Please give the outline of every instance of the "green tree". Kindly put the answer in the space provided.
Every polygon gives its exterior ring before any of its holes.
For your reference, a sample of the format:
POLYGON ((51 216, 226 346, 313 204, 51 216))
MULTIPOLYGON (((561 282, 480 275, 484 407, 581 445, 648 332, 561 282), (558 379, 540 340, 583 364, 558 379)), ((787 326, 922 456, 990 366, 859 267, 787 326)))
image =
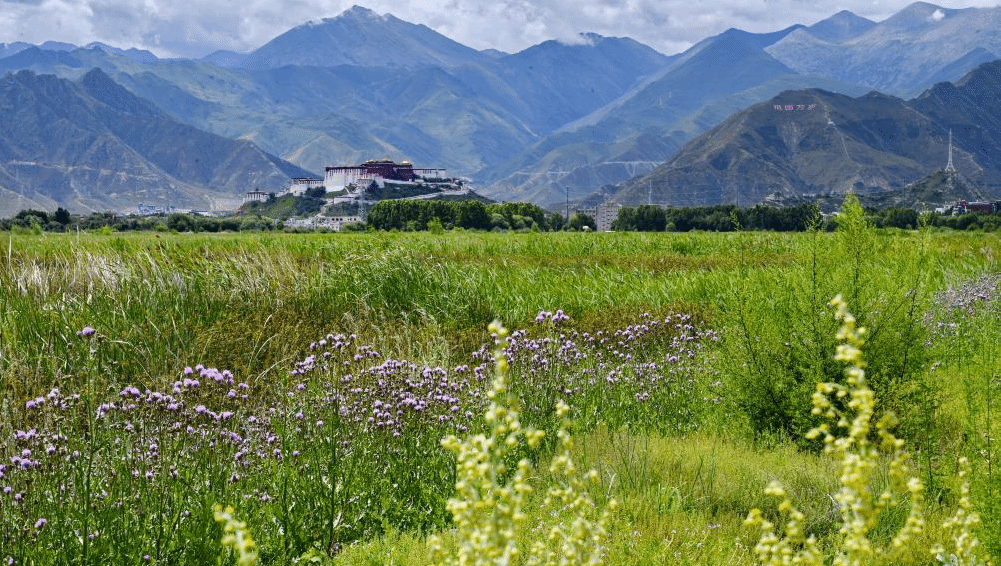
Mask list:
POLYGON ((592 216, 582 213, 575 213, 570 217, 569 224, 571 230, 579 231, 584 230, 586 226, 587 229, 592 231, 596 229, 596 221, 592 216))
POLYGON ((439 235, 444 233, 444 228, 441 221, 437 218, 432 218, 427 224, 428 231, 434 234, 439 234, 439 235))
POLYGON ((166 224, 168 229, 177 231, 178 232, 190 232, 194 230, 194 221, 190 215, 181 213, 174 213, 168 216, 166 224))
MULTIPOLYGON (((891 408, 912 431, 925 417, 919 413, 936 402, 922 375, 926 352, 922 346, 928 334, 921 318, 928 291, 925 246, 891 264, 874 264, 874 258, 886 256, 877 251, 883 244, 855 195, 848 195, 838 215, 837 233, 832 237, 821 234, 815 221, 812 236, 812 255, 806 263, 774 277, 762 278, 752 270, 745 271, 730 290, 735 299, 722 305, 733 315, 732 333, 725 342, 730 351, 724 359, 730 366, 740 393, 734 398, 758 434, 777 434, 805 442, 804 433, 818 424, 809 402, 818 382, 841 382, 841 372, 828 353, 835 347, 836 324, 825 306, 826 298, 843 292, 858 308, 856 312, 859 323, 871 329, 869 379, 881 402, 880 412, 891 408), (776 286, 789 291, 775 294, 776 286)), ((932 424, 923 427, 932 436, 932 424)))
POLYGON ((458 208, 455 225, 467 229, 478 229, 485 230, 490 228, 490 217, 487 211, 487 207, 482 202, 476 201, 462 201, 457 206, 458 208))
POLYGON ((64 226, 68 224, 71 220, 71 216, 68 210, 61 207, 58 207, 54 214, 52 219, 60 224, 64 226))

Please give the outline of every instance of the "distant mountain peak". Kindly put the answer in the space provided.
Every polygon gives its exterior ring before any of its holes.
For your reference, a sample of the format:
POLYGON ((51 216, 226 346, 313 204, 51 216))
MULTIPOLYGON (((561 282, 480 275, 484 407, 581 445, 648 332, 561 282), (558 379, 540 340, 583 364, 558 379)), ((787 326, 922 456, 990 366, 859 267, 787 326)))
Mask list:
POLYGON ((834 15, 806 28, 810 34, 822 40, 836 43, 846 41, 862 34, 876 26, 876 23, 847 10, 843 10, 834 15))
POLYGON ((448 38, 423 25, 413 24, 397 18, 390 14, 380 15, 367 8, 355 6, 337 16, 300 25, 278 36, 248 55, 239 65, 244 68, 271 69, 292 65, 331 67, 344 64, 367 67, 390 67, 415 68, 433 66, 451 67, 488 60, 488 56, 448 38))
POLYGON ((84 74, 81 80, 83 82, 91 82, 95 83, 104 81, 113 82, 104 70, 99 67, 93 67, 91 70, 84 74))
POLYGON ((100 68, 96 66, 81 77, 80 83, 94 99, 99 101, 119 112, 133 116, 163 117, 163 113, 149 102, 139 98, 117 83, 100 68))
POLYGON ((829 20, 846 20, 861 19, 865 19, 848 10, 842 10, 830 17, 829 20))
POLYGON ((730 28, 716 36, 704 40, 699 43, 717 42, 721 39, 726 39, 735 40, 758 48, 763 49, 781 40, 790 34, 805 28, 803 24, 796 24, 778 31, 767 33, 756 33, 750 32, 736 28, 730 28))
POLYGON ((126 49, 114 47, 104 43, 98 42, 91 42, 82 48, 86 50, 99 50, 105 53, 127 57, 135 61, 142 63, 148 63, 158 61, 158 57, 148 50, 141 50, 134 47, 126 49))
POLYGON ((933 11, 937 9, 943 9, 942 7, 937 5, 922 1, 918 1, 911 4, 904 8, 901 12, 916 11, 933 11))
POLYGON ((706 43, 700 51, 694 55, 693 59, 700 61, 711 61, 713 65, 718 66, 736 65, 741 66, 746 65, 750 61, 755 61, 755 64, 762 64, 766 62, 770 65, 783 67, 785 72, 792 74, 793 72, 766 52, 761 44, 766 43, 769 39, 763 39, 760 35, 734 29, 716 36, 712 41, 706 43))
POLYGON ((550 40, 538 44, 551 47, 556 46, 576 47, 578 46, 593 47, 597 45, 606 38, 596 33, 590 32, 582 32, 571 38, 550 40))
POLYGON ((380 14, 371 9, 359 5, 355 5, 334 16, 311 20, 292 29, 312 28, 342 25, 356 26, 381 25, 395 19, 391 14, 380 14))
POLYGON ((0 65, 0 69, 20 69, 29 68, 35 65, 64 65, 71 68, 78 68, 82 66, 81 62, 66 51, 55 51, 37 47, 32 45, 9 56, 1 60, 0 65))
POLYGON ((369 8, 358 5, 354 5, 333 17, 324 18, 308 22, 303 26, 320 26, 325 24, 340 23, 338 24, 348 23, 356 25, 381 24, 395 18, 390 14, 380 14, 369 8))
POLYGON ((925 2, 916 2, 909 5, 883 22, 881 26, 897 31, 906 32, 916 32, 929 27, 937 25, 946 20, 958 10, 949 9, 925 2))
POLYGON ((63 51, 71 51, 77 49, 77 46, 73 44, 63 42, 51 41, 46 41, 39 46, 42 50, 63 51))
POLYGON ((372 18, 377 19, 382 19, 386 18, 373 10, 359 5, 354 5, 351 7, 344 11, 341 15, 343 16, 372 18))

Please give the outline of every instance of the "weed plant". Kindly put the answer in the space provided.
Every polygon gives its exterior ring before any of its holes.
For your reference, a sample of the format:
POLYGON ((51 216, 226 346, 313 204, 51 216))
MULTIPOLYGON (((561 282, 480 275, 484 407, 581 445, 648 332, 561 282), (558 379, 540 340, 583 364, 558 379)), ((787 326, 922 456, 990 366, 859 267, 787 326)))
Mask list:
MULTIPOLYGON (((497 338, 497 346, 493 352, 495 375, 488 395, 490 403, 485 412, 488 434, 473 435, 461 441, 454 436, 443 438, 442 445, 457 455, 456 495, 447 502, 454 519, 457 548, 445 551, 439 538, 433 536, 429 544, 441 566, 468 566, 524 563, 528 565, 548 566, 565 565, 596 566, 603 563, 603 543, 607 534, 608 510, 598 518, 596 507, 585 488, 585 477, 595 484, 598 478, 596 471, 581 475, 576 471, 570 451, 573 445, 569 431, 568 406, 560 400, 557 404, 557 416, 562 420, 557 434, 561 447, 549 469, 559 480, 547 490, 544 505, 555 517, 567 516, 540 525, 535 540, 526 550, 519 545, 521 532, 526 529, 525 501, 532 490, 530 480, 534 465, 526 458, 521 458, 511 471, 507 459, 520 445, 536 450, 545 433, 521 424, 516 398, 509 393, 508 377, 509 363, 504 351, 508 343, 508 331, 495 321, 490 329, 497 338)), ((614 509, 614 499, 608 505, 614 509)))
POLYGON ((935 296, 934 308, 926 316, 932 332, 927 346, 936 356, 937 360, 930 371, 936 387, 945 392, 938 412, 950 419, 949 426, 958 433, 945 444, 944 449, 964 453, 969 460, 972 489, 979 513, 985 525, 982 534, 984 545, 994 557, 1001 555, 1001 511, 1001 477, 995 464, 998 433, 998 393, 1001 389, 1001 298, 1001 275, 994 273, 955 281, 935 296))

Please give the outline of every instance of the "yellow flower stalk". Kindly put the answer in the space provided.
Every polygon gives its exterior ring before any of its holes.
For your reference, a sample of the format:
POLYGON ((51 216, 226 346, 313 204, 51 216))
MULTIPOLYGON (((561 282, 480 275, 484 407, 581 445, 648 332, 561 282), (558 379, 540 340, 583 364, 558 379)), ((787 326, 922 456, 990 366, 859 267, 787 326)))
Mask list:
MULTIPOLYGON (((865 329, 856 326, 856 320, 839 294, 830 302, 841 325, 836 337, 843 342, 836 348, 835 359, 846 363, 846 383, 819 383, 813 398, 813 413, 829 420, 808 433, 808 438, 823 438, 825 452, 831 456, 838 466, 840 488, 833 498, 841 516, 840 543, 833 560, 834 566, 859 566, 883 563, 899 563, 916 554, 915 544, 924 527, 924 489, 920 480, 911 475, 909 455, 904 449, 904 443, 890 432, 897 420, 891 415, 884 416, 874 425, 879 444, 870 441, 875 398, 865 379, 865 362, 862 355, 865 329), (900 494, 907 494, 911 506, 905 523, 885 548, 878 547, 869 535, 878 524, 881 512, 900 501, 900 494), (890 485, 878 494, 873 486, 881 452, 890 455, 889 469, 890 485)), ((786 497, 778 507, 788 519, 784 538, 775 534, 773 525, 764 519, 758 509, 751 511, 746 523, 761 527, 762 537, 755 549, 760 562, 767 565, 792 564, 824 564, 814 537, 806 538, 802 530, 802 516, 786 497)), ((784 498, 785 494, 780 486, 772 485, 765 493, 784 498)))
MULTIPOLYGON (((522 459, 506 482, 502 481, 507 473, 505 458, 523 441, 532 448, 537 448, 545 433, 521 425, 516 400, 509 392, 508 363, 504 355, 508 331, 496 321, 488 328, 499 339, 494 352, 495 374, 485 418, 490 428, 489 433, 470 436, 462 441, 452 435, 442 440, 442 445, 457 455, 456 495, 446 504, 454 519, 457 548, 454 554, 446 554, 439 536, 428 537, 435 563, 445 566, 512 566, 516 564, 541 565, 601 565, 603 542, 607 535, 608 509, 597 522, 590 519, 596 507, 587 493, 585 482, 576 474, 570 451, 572 446, 567 415, 570 408, 561 402, 556 409, 563 422, 558 433, 562 450, 554 458, 550 468, 559 485, 546 491, 545 505, 570 514, 574 518, 569 525, 560 522, 548 529, 546 539, 536 541, 524 557, 519 545, 526 520, 524 509, 532 488, 528 481, 534 471, 531 461, 522 459)), ((593 481, 598 477, 593 471, 586 477, 593 481)))
POLYGON ((220 505, 216 505, 214 511, 215 520, 223 524, 223 536, 221 542, 222 546, 230 548, 235 553, 238 566, 252 566, 258 564, 258 556, 256 546, 251 535, 246 527, 246 523, 235 518, 233 506, 228 506, 224 508, 220 505))

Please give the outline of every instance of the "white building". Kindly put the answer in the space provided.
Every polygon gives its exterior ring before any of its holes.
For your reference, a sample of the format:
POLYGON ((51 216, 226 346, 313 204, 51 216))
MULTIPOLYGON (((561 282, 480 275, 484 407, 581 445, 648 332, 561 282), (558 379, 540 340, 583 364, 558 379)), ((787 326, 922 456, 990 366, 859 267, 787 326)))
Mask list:
POLYGON ((617 217, 623 205, 606 201, 599 204, 595 210, 595 220, 597 224, 597 231, 602 232, 606 232, 611 231, 613 223, 617 217))
POLYGON ((266 202, 268 199, 268 193, 258 190, 247 192, 244 199, 244 203, 251 202, 266 202))
POLYGON ((362 222, 361 216, 348 216, 326 217, 319 216, 303 219, 289 219, 284 224, 289 227, 298 227, 311 229, 324 228, 330 229, 336 231, 341 231, 345 224, 356 223, 362 222))
POLYGON ((325 179, 307 178, 292 178, 290 182, 283 194, 287 194, 295 196, 302 196, 307 190, 315 188, 325 187, 325 179))
POLYGON ((173 213, 178 209, 168 204, 163 206, 159 205, 149 205, 142 203, 140 203, 137 208, 138 216, 148 216, 173 213))
POLYGON ((361 188, 367 187, 373 179, 381 182, 382 178, 367 171, 362 167, 326 167, 323 184, 327 189, 327 191, 339 191, 352 184, 361 188))
POLYGON ((596 231, 601 232, 606 232, 611 231, 612 224, 617 217, 622 205, 620 204, 606 201, 599 204, 593 208, 580 208, 575 210, 576 213, 591 216, 596 221, 596 231))

